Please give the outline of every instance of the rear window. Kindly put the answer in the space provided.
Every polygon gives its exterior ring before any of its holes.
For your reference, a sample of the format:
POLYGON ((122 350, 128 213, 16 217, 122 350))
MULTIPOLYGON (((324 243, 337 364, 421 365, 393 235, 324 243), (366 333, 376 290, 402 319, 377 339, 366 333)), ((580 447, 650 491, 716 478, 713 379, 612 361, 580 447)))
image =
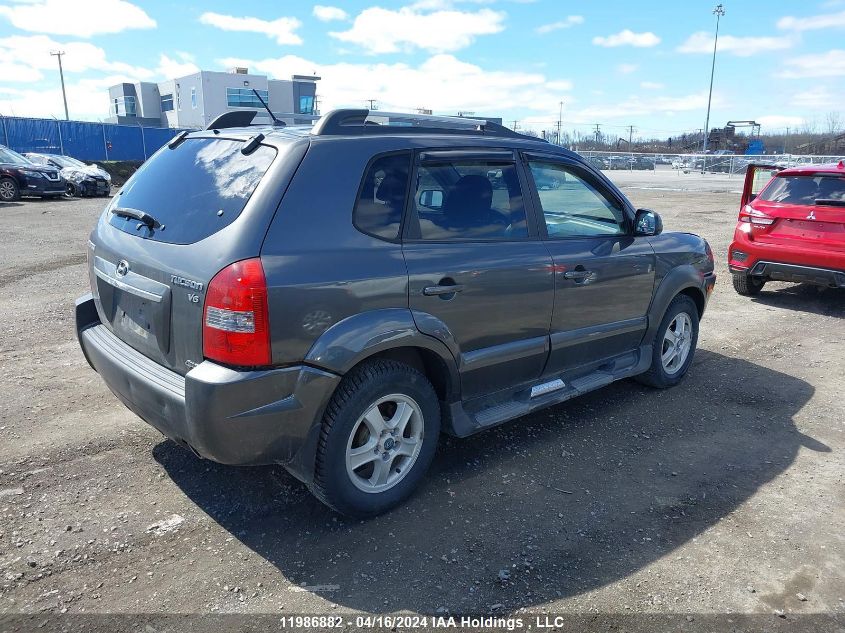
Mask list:
POLYGON ((825 201, 829 201, 840 204, 845 203, 845 178, 837 176, 777 176, 759 195, 760 200, 789 204, 812 205, 825 201))
POLYGON ((262 145, 248 155, 241 154, 244 141, 212 139, 187 139, 174 149, 165 148, 143 165, 121 190, 110 205, 110 209, 127 208, 141 211, 153 217, 157 224, 156 228, 148 229, 136 220, 111 214, 109 222, 112 226, 131 234, 166 243, 188 244, 204 239, 232 223, 239 215, 275 157, 276 149, 262 145))

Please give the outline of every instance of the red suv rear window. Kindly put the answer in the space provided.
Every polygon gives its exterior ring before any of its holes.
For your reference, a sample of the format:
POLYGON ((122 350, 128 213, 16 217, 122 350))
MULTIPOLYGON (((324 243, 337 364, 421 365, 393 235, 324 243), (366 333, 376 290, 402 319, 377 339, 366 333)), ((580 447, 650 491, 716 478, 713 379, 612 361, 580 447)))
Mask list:
POLYGON ((787 204, 810 205, 816 204, 816 200, 827 200, 845 202, 845 177, 820 175, 793 175, 775 177, 772 181, 759 195, 760 200, 787 204))

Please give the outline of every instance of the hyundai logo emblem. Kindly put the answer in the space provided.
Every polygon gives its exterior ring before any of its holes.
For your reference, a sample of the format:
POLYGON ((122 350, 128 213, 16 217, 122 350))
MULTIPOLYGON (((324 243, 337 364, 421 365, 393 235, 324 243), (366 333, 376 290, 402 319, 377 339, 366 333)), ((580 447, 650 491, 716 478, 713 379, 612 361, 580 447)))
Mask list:
POLYGON ((116 275, 123 277, 128 273, 129 269, 129 263, 125 260, 121 260, 116 267, 116 275))

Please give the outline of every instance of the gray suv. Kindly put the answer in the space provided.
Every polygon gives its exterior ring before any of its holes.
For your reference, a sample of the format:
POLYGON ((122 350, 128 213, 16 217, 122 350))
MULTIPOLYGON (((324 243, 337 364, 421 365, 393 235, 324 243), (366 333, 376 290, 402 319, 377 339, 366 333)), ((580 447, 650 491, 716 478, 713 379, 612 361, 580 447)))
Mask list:
POLYGON ((429 468, 441 432, 464 437, 631 376, 657 388, 678 384, 692 362, 700 320, 715 282, 713 255, 705 239, 686 233, 664 233, 657 213, 636 208, 597 170, 577 154, 486 121, 340 110, 327 114, 312 127, 250 127, 254 113, 223 115, 206 130, 178 136, 147 162, 111 200, 91 234, 88 249, 91 293, 76 301, 78 339, 88 361, 126 407, 166 435, 203 458, 234 465, 281 464, 332 508, 352 516, 380 514, 409 496, 429 468))

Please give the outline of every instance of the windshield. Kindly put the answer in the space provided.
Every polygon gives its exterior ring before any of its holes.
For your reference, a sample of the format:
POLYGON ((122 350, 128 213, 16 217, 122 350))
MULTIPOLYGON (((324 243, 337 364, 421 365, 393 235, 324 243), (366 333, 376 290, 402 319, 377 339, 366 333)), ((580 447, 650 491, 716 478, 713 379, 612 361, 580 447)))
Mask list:
POLYGON ((828 200, 840 202, 845 202, 845 177, 834 175, 809 175, 805 176, 776 176, 772 181, 759 195, 760 200, 787 204, 814 205, 817 200, 828 200))
POLYGON ((23 156, 7 148, 0 147, 0 163, 10 164, 24 166, 33 166, 34 164, 23 156))
POLYGON ((76 159, 70 157, 57 155, 52 155, 48 157, 59 165, 63 167, 74 168, 84 168, 89 167, 84 163, 76 159))
POLYGON ((164 229, 158 228, 140 234, 137 220, 110 214, 109 223, 126 232, 162 242, 182 244, 194 243, 215 233, 234 221, 242 211, 248 200, 276 156, 276 149, 262 145, 246 156, 240 152, 245 144, 241 141, 202 138, 187 139, 174 149, 164 148, 138 170, 115 197, 110 208, 129 208, 149 214, 164 229))

